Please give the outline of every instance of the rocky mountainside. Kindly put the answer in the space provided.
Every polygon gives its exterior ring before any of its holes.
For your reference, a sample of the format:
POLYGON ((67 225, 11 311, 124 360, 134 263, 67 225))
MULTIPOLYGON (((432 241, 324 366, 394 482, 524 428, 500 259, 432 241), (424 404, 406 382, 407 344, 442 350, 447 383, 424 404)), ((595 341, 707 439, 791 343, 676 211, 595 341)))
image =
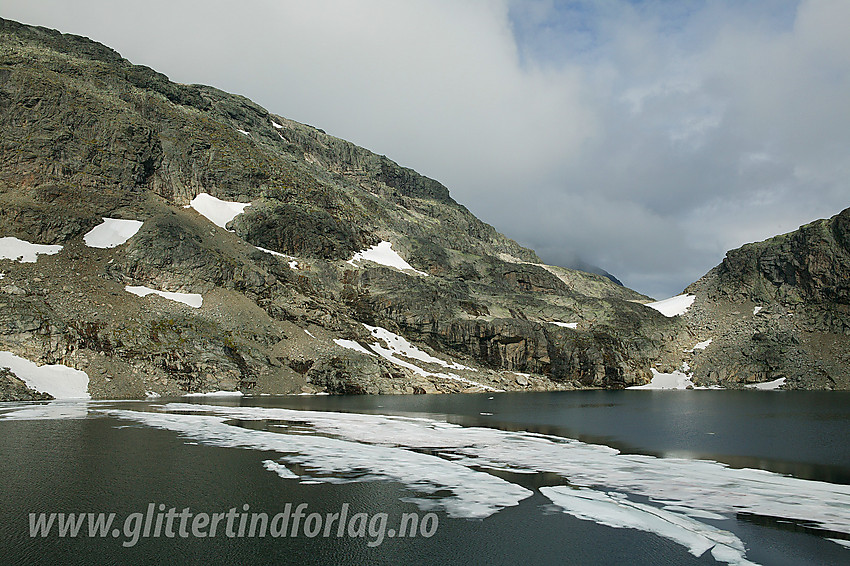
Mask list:
POLYGON ((736 381, 759 382, 785 378, 787 387, 810 389, 850 388, 850 241, 850 208, 829 219, 813 222, 793 232, 729 251, 722 263, 686 290, 698 296, 694 307, 686 316, 693 318, 692 327, 716 337, 693 367, 696 379, 705 383, 736 381))
MULTIPOLYGON (((227 390, 249 393, 398 393, 624 387, 646 383, 657 370, 678 369, 689 343, 722 326, 711 317, 755 298, 733 284, 754 273, 744 258, 729 264, 726 280, 718 268, 693 288, 697 302, 684 316, 667 316, 642 304, 652 300, 598 275, 543 264, 536 254, 497 232, 452 199, 446 187, 380 155, 265 110, 248 99, 205 86, 176 84, 149 68, 131 64, 113 50, 85 38, 0 19, 0 355, 85 372, 91 396, 115 398, 227 390)), ((724 361, 719 340, 693 357, 694 380, 736 386, 777 376, 746 356, 724 361)), ((794 325, 791 334, 839 336, 842 329, 826 319, 835 292, 821 273, 803 286, 801 276, 762 300, 771 313, 799 295, 795 309, 807 309, 815 286, 827 301, 809 317, 822 330, 794 325)), ((846 387, 847 359, 839 357, 822 371, 833 380, 789 381, 796 387, 846 387)), ((780 249, 758 292, 774 290, 784 251, 780 249)), ((754 340, 768 350, 776 342, 754 340)))

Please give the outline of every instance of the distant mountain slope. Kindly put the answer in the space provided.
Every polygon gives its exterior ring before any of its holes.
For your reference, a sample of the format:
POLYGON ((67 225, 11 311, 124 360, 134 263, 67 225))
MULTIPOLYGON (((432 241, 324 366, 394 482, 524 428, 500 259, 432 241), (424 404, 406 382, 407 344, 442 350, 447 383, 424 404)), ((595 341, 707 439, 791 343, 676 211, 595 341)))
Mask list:
POLYGON ((270 113, 245 98, 200 85, 177 85, 149 68, 132 65, 114 51, 87 39, 1 20, 0 33, 0 236, 65 248, 32 264, 0 260, 9 292, 0 322, 0 348, 43 363, 59 362, 88 371, 94 396, 133 396, 224 388, 257 391, 397 392, 619 386, 645 381, 659 326, 673 328, 666 319, 634 302, 648 299, 596 275, 542 265, 536 254, 502 235, 453 200, 446 187, 388 159, 316 129, 270 113), (380 349, 390 347, 364 325, 389 329, 437 355, 465 360, 448 372, 426 361, 423 369, 380 349), (105 218, 137 219, 143 227, 126 242, 108 249, 90 248, 82 238, 105 218), (252 203, 222 228, 185 205, 203 193, 224 201, 252 203), (422 275, 351 258, 383 242, 422 275), (199 310, 154 296, 138 297, 125 291, 125 286, 199 295, 204 301, 199 310))

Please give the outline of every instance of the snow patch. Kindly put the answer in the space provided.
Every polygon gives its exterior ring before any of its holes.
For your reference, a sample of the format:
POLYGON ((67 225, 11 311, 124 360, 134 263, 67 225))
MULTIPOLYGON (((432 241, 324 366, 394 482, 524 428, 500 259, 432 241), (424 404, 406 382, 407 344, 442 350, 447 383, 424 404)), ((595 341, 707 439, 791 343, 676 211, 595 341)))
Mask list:
POLYGON ((383 241, 365 250, 356 253, 352 259, 347 262, 352 265, 356 265, 355 262, 365 261, 369 261, 401 270, 409 270, 423 276, 428 276, 428 274, 415 269, 408 263, 396 252, 392 248, 392 244, 387 241, 383 241))
POLYGON ((161 396, 160 394, 154 391, 146 391, 145 394, 147 399, 151 399, 160 398, 161 396))
POLYGON ((764 308, 760 306, 756 306, 753 310, 753 314, 754 316, 758 314, 758 313, 764 308))
POLYGON ((61 364, 40 366, 33 362, 7 351, 0 351, 0 367, 5 367, 9 369, 30 388, 40 392, 47 393, 58 399, 90 399, 88 392, 89 377, 86 373, 61 364))
POLYGON ((376 327, 363 324, 373 337, 384 342, 387 346, 382 346, 378 343, 369 344, 370 351, 356 341, 341 339, 332 340, 338 345, 367 355, 378 355, 398 366, 406 368, 423 377, 435 377, 463 383, 481 388, 488 391, 500 391, 492 387, 457 375, 452 373, 430 372, 406 360, 415 360, 426 363, 439 365, 448 369, 476 371, 476 369, 454 362, 449 362, 435 357, 419 349, 410 343, 404 338, 381 327, 376 327))
POLYGON ((626 389, 633 390, 664 390, 685 389, 689 387, 695 387, 690 378, 690 375, 677 370, 670 373, 660 373, 654 368, 650 368, 653 376, 649 384, 638 386, 633 386, 626 389))
POLYGON ((243 393, 240 391, 224 391, 220 390, 220 391, 209 392, 205 393, 188 393, 181 396, 183 397, 242 397, 243 393))
POLYGON ((576 329, 579 323, 575 322, 569 323, 561 322, 549 321, 549 324, 552 324, 558 326, 572 329, 576 329))
POLYGON ((37 256, 41 254, 46 255, 52 255, 57 253, 64 248, 60 245, 47 245, 35 244, 13 237, 4 237, 0 239, 0 259, 8 259, 24 263, 33 263, 37 261, 37 256))
POLYGON ((245 135, 250 137, 251 136, 250 132, 241 129, 237 129, 237 131, 245 135))
POLYGON ((368 350, 361 345, 357 342, 352 340, 340 339, 333 339, 334 343, 344 348, 356 351, 363 354, 370 356, 376 356, 376 354, 368 350))
POLYGON ((672 317, 684 314, 693 303, 696 297, 690 294, 683 294, 659 301, 648 303, 645 306, 652 308, 660 312, 667 317, 672 317))
POLYGON ((194 308, 201 308, 203 301, 202 295, 194 293, 184 293, 160 291, 144 286, 125 286, 125 291, 143 297, 151 294, 155 294, 167 299, 185 304, 194 308))
POLYGON ((125 243, 137 233, 144 223, 140 221, 109 218, 104 217, 103 222, 84 235, 84 242, 89 247, 105 249, 116 247, 125 243))
POLYGON ((747 388, 755 389, 760 390, 779 390, 782 385, 784 384, 787 378, 783 377, 772 381, 760 383, 746 385, 747 388))
POLYGON ((284 126, 272 120, 271 123, 272 126, 277 129, 284 129, 284 126))
POLYGON ((252 203, 243 203, 221 200, 206 193, 200 193, 191 201, 189 206, 205 217, 219 227, 225 228, 226 224, 245 211, 243 210, 252 203))
POLYGON ((693 350, 702 350, 706 349, 708 345, 712 344, 712 339, 708 339, 708 340, 700 342, 697 343, 693 348, 693 350))
POLYGON ((383 340, 388 346, 390 354, 398 354, 408 358, 428 363, 437 364, 450 369, 464 370, 470 370, 475 371, 474 369, 455 362, 448 362, 430 355, 414 346, 401 336, 381 327, 370 326, 364 323, 365 328, 370 331, 371 335, 380 340, 383 340))
POLYGON ((299 267, 295 257, 288 255, 272 250, 256 246, 255 245, 255 248, 266 253, 279 257, 281 257, 292 260, 288 262, 290 269, 298 269, 299 267))

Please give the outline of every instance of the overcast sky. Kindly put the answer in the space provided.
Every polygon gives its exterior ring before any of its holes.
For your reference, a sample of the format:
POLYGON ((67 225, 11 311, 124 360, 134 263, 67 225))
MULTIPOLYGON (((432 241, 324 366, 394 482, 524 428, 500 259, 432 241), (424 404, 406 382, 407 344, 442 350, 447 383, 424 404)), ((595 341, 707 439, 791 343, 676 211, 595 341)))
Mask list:
POLYGON ((248 96, 275 113, 313 125, 389 157, 447 185, 454 198, 503 233, 535 249, 547 263, 568 264, 577 256, 615 273, 627 286, 659 298, 676 294, 723 259, 726 250, 787 231, 850 206, 850 0, 605 0, 583 1, 527 0, 250 0, 234 1, 2 0, 0 16, 90 37, 112 47, 134 63, 149 65, 181 83, 203 83, 248 96))

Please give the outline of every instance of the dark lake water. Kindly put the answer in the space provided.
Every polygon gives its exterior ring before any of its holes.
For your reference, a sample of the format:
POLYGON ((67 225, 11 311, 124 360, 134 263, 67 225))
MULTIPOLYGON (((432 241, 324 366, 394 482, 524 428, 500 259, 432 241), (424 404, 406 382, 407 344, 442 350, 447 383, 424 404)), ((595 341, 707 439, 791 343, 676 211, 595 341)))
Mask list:
POLYGON ((16 564, 848 564, 850 558, 850 394, 832 392, 641 391, 420 396, 204 398, 74 404, 0 404, 0 564, 16 564), (115 513, 106 536, 89 535, 86 522, 76 536, 58 536, 58 514, 47 536, 31 536, 30 514, 115 513), (285 536, 260 535, 262 517, 281 518, 287 506, 303 510, 295 537, 288 522, 285 536), (197 537, 191 528, 193 518, 222 514, 215 537, 201 520, 197 537), (404 513, 416 518, 415 536, 395 537, 404 513), (347 528, 328 527, 329 515, 344 515, 347 528), (233 537, 228 536, 225 515, 230 512, 233 537), (164 526, 173 507, 171 537, 164 526), (255 536, 249 536, 251 517, 256 517, 255 536))

